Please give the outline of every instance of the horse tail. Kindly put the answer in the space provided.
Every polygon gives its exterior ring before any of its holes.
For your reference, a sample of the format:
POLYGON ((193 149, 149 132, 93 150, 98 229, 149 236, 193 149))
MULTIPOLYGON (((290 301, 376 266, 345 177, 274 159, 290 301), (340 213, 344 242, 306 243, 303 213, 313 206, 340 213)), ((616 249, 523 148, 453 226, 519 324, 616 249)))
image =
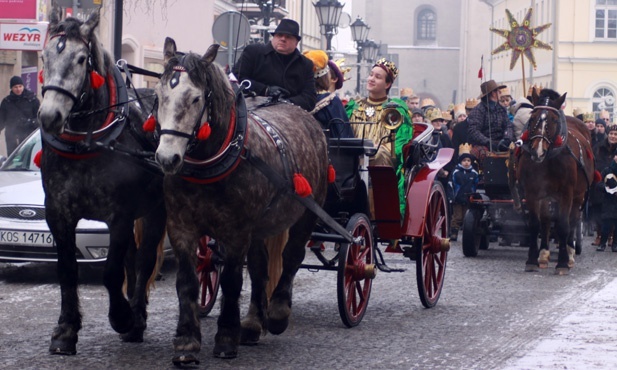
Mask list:
MULTIPOLYGON (((164 232, 161 239, 158 244, 157 249, 157 257, 155 265, 153 270, 147 282, 146 287, 146 299, 150 298, 149 297, 150 290, 155 288, 155 282, 157 279, 161 268, 164 261, 164 244, 166 232, 164 232)), ((143 240, 143 235, 144 231, 143 222, 141 218, 134 221, 134 236, 135 240, 136 248, 140 247, 143 240)), ((125 277, 123 289, 126 293, 127 285, 127 281, 125 277)))
POLYGON ((269 279, 266 286, 266 293, 269 301, 277 285, 281 276, 283 267, 282 258, 282 254, 289 237, 289 229, 287 229, 279 234, 265 239, 265 244, 269 257, 268 266, 268 273, 269 279))

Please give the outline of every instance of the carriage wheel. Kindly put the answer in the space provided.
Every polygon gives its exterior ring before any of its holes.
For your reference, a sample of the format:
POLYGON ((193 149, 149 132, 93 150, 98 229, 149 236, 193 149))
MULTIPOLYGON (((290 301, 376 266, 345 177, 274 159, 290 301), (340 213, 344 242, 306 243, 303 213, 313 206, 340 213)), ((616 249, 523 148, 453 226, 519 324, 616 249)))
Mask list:
POLYGON ((337 290, 338 306, 340 315, 343 322, 347 327, 354 327, 360 323, 366 311, 372 286, 372 280, 375 276, 374 251, 374 243, 370 221, 365 214, 354 214, 349 221, 346 228, 354 238, 361 237, 361 241, 357 243, 345 243, 341 244, 339 252, 337 290))
POLYGON ((463 222, 463 231, 462 244, 463 252, 466 257, 476 257, 479 249, 485 250, 488 249, 488 238, 482 227, 480 225, 480 221, 482 216, 480 211, 476 209, 471 209, 466 212, 463 222))
POLYGON ((449 247, 449 239, 447 239, 448 225, 449 226, 446 196, 443 187, 440 182, 435 181, 432 187, 428 201, 427 211, 425 217, 425 226, 423 232, 423 237, 414 239, 414 245, 416 252, 416 273, 418 289, 421 301, 426 308, 430 308, 436 305, 441 293, 444 281, 447 258, 449 247))
MULTIPOLYGON (((222 268, 222 264, 217 259, 213 251, 208 245, 210 239, 207 235, 200 239, 197 253, 198 259, 197 271, 199 282, 199 293, 198 304, 200 317, 204 317, 208 315, 214 306, 220 285, 220 276, 222 268)), ((214 248, 218 248, 217 244, 214 248)))

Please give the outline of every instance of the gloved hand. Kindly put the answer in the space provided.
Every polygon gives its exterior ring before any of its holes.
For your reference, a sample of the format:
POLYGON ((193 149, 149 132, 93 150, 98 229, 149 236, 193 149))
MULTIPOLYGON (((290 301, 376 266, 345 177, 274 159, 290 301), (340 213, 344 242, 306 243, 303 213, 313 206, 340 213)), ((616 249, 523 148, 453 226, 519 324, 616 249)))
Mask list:
POLYGON ((507 138, 503 138, 498 144, 498 150, 501 151, 506 151, 508 150, 511 143, 511 140, 507 138))
POLYGON ((491 142, 491 147, 488 148, 493 151, 498 151, 499 149, 498 150, 500 142, 501 141, 493 140, 491 142))
POLYGON ((291 94, 290 93, 289 91, 279 86, 269 86, 266 91, 266 95, 270 97, 283 98, 287 97, 291 94))

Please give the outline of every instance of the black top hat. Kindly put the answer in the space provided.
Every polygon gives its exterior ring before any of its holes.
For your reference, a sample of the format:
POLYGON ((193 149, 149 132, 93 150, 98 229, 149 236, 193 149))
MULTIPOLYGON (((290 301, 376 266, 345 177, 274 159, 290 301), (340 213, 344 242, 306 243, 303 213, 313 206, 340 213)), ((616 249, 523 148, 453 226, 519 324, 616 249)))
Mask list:
POLYGON ((506 87, 506 85, 497 85, 497 84, 494 80, 490 80, 481 84, 481 94, 478 98, 478 99, 482 99, 483 98, 492 92, 506 87))
POLYGON ((282 19, 275 30, 271 35, 280 34, 287 34, 295 37, 299 40, 301 40, 301 37, 299 33, 299 25, 296 21, 289 19, 282 19))

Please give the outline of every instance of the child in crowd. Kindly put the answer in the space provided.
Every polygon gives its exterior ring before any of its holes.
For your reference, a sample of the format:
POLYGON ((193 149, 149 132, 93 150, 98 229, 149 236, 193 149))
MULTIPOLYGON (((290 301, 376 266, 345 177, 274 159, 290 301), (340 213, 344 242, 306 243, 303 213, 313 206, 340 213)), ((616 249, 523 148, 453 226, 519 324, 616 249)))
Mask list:
POLYGON ((465 213, 469 206, 469 195, 475 192, 479 179, 478 172, 473 168, 474 157, 470 152, 471 146, 468 144, 462 144, 459 148, 458 164, 452 174, 452 184, 454 196, 453 207, 453 212, 451 224, 451 232, 450 239, 456 242, 458 235, 458 231, 461 226, 465 213))

